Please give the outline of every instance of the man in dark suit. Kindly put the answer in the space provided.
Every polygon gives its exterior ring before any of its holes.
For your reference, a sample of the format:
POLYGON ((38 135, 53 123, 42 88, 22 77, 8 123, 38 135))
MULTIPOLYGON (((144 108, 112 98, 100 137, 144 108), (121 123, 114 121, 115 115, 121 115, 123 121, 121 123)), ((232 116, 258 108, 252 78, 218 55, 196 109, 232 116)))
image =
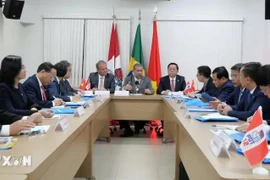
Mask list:
POLYGON ((205 83, 204 84, 202 88, 198 93, 202 93, 205 92, 209 94, 211 96, 213 96, 216 92, 217 90, 214 84, 213 85, 213 81, 211 77, 211 71, 210 67, 206 66, 199 66, 197 69, 197 75, 196 75, 199 82, 205 83))
POLYGON ((52 64, 48 62, 44 62, 39 66, 37 70, 37 74, 34 75, 28 78, 23 84, 28 95, 33 101, 39 105, 44 108, 50 108, 54 106, 60 106, 64 104, 64 101, 61 99, 55 98, 50 95, 46 89, 46 86, 52 82, 53 78, 54 77, 50 74, 53 67, 53 65, 52 64))
POLYGON ((264 119, 270 119, 270 99, 269 99, 262 93, 260 89, 257 85, 256 82, 258 74, 258 71, 261 66, 261 64, 256 62, 246 63, 241 69, 240 74, 240 79, 242 86, 246 88, 249 92, 248 97, 244 99, 239 103, 238 104, 233 106, 229 106, 219 105, 218 109, 220 113, 226 115, 234 117, 236 117, 241 120, 246 120, 251 116, 252 116, 259 106, 262 106, 263 116, 264 119))
POLYGON ((91 84, 91 88, 93 91, 98 90, 106 90, 111 92, 109 93, 114 93, 115 89, 115 80, 113 75, 108 73, 107 72, 107 64, 105 61, 101 60, 97 62, 96 65, 97 72, 91 73, 90 72, 89 79, 91 84))
POLYGON ((71 87, 71 86, 68 80, 71 76, 72 71, 71 66, 71 65, 67 60, 63 60, 59 62, 63 64, 67 67, 67 73, 65 75, 63 80, 61 81, 60 82, 60 89, 61 93, 66 94, 64 95, 72 96, 79 93, 80 91, 79 89, 79 91, 71 87))
MULTIPOLYGON (((266 97, 267 96, 270 100, 270 66, 269 64, 261 67, 258 72, 257 80, 256 82, 259 87, 260 85, 260 88, 266 97)), ((252 119, 252 117, 249 118, 248 118, 247 122, 244 123, 238 127, 237 128, 238 131, 246 133, 252 119)), ((264 129, 266 134, 269 134, 270 132, 270 119, 265 117, 263 117, 264 119, 263 124, 264 122, 264 129)))
POLYGON ((168 75, 161 78, 160 77, 160 82, 157 90, 157 94, 167 94, 172 91, 173 92, 181 91, 185 90, 186 84, 185 79, 183 76, 177 75, 179 71, 179 68, 177 64, 175 63, 170 63, 169 65, 168 63, 167 69, 168 75))
MULTIPOLYGON (((248 93, 248 90, 244 88, 241 84, 240 79, 240 70, 243 66, 243 64, 242 63, 238 63, 231 67, 231 78, 232 82, 235 87, 234 91, 228 96, 225 98, 224 102, 229 105, 235 105, 239 103, 240 103, 241 100, 246 98, 248 93)), ((216 109, 218 105, 222 103, 219 99, 215 98, 215 101, 213 101, 209 102, 212 107, 216 109)))
POLYGON ((80 101, 80 96, 68 96, 68 94, 64 94, 60 89, 60 84, 63 80, 63 79, 67 72, 67 68, 63 63, 59 62, 54 65, 55 70, 56 68, 57 74, 53 81, 47 86, 47 90, 50 95, 61 99, 66 102, 75 101, 80 101))
POLYGON ((229 74, 227 70, 224 66, 220 66, 222 67, 218 67, 213 70, 212 75, 213 82, 215 86, 217 89, 216 93, 212 96, 220 100, 222 102, 224 102, 229 95, 234 91, 234 86, 231 80, 229 80, 229 74))
POLYGON ((17 134, 24 130, 28 130, 32 128, 37 124, 42 122, 42 117, 40 113, 35 113, 28 117, 26 116, 24 117, 19 115, 13 114, 3 110, 0 110, 0 120, 1 118, 0 125, 0 136, 19 135, 17 134))

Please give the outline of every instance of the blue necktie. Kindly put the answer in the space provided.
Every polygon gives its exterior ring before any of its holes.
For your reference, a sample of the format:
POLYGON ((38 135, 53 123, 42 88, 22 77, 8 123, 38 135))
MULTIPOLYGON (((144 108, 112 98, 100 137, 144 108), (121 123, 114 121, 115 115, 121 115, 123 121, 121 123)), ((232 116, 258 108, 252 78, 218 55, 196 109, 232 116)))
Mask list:
POLYGON ((244 91, 240 90, 239 98, 238 99, 238 104, 240 102, 243 94, 243 92, 244 91))

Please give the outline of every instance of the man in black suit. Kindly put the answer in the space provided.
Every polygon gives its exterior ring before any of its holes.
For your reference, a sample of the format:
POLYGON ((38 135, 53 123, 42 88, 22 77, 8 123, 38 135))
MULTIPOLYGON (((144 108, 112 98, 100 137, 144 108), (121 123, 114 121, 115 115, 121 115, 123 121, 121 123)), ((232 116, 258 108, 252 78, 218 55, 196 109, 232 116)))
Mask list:
POLYGON ((214 84, 213 85, 213 81, 211 77, 211 71, 210 67, 206 66, 199 66, 197 69, 197 75, 196 75, 199 82, 205 83, 204 84, 202 88, 198 93, 202 93, 205 92, 209 94, 211 96, 213 96, 216 92, 217 90, 214 84))
POLYGON ((35 113, 28 117, 26 116, 24 117, 19 115, 13 114, 3 110, 0 110, 0 120, 1 118, 0 125, 0 136, 19 135, 17 134, 24 130, 28 130, 32 128, 37 124, 42 122, 42 117, 40 113, 35 113))
POLYGON ((60 90, 62 94, 65 94, 69 96, 75 96, 73 95, 78 94, 79 91, 71 87, 71 86, 68 80, 71 76, 72 71, 71 66, 71 65, 67 60, 63 60, 59 62, 61 63, 67 67, 67 71, 65 75, 63 80, 60 83, 60 90))
MULTIPOLYGON (((234 91, 228 96, 227 96, 225 100, 226 104, 231 105, 235 105, 239 103, 242 99, 246 98, 248 93, 246 91, 248 90, 242 86, 240 80, 240 70, 243 66, 245 64, 239 63, 231 67, 231 78, 232 82, 235 87, 234 91)), ((215 101, 211 101, 209 102, 212 107, 216 109, 218 105, 222 103, 220 100, 214 97, 215 101)))
POLYGON ((178 75, 179 69, 178 65, 175 63, 169 63, 167 67, 168 75, 161 78, 160 77, 160 82, 157 90, 157 94, 165 94, 163 95, 170 93, 168 92, 173 92, 182 91, 185 89, 186 85, 185 78, 182 76, 178 75))
POLYGON ((107 64, 105 61, 101 60, 97 62, 96 65, 97 72, 91 73, 90 72, 89 78, 91 86, 91 88, 93 91, 98 90, 106 90, 111 92, 109 93, 114 93, 115 89, 115 82, 114 75, 107 73, 107 64))
POLYGON ((55 98, 49 94, 46 88, 46 86, 50 84, 53 80, 54 77, 51 74, 51 70, 54 66, 52 64, 48 62, 44 62, 39 66, 37 70, 37 74, 35 74, 27 79, 23 84, 28 95, 33 101, 43 108, 50 108, 54 106, 60 106, 66 103, 61 99, 55 98))
MULTIPOLYGON (((160 94, 165 95, 169 93, 170 92, 184 91, 186 86, 185 77, 178 75, 179 70, 179 66, 175 63, 169 63, 167 67, 167 69, 168 75, 161 78, 160 77, 160 82, 157 90, 157 94, 160 94)), ((163 129, 164 123, 165 122, 161 121, 162 123, 161 128, 160 126, 157 130, 157 134, 160 136, 164 135, 163 134, 163 129)))

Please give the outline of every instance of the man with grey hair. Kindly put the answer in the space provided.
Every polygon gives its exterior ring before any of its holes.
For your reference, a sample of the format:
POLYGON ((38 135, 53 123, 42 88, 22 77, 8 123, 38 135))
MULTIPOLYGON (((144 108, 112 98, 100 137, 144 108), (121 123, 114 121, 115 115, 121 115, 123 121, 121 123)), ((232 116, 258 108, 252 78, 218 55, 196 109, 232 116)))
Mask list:
POLYGON ((97 62, 96 65, 97 72, 90 73, 89 78, 91 86, 91 88, 93 91, 98 90, 106 90, 111 92, 109 93, 114 93, 115 89, 115 82, 114 75, 107 73, 107 63, 103 60, 101 60, 97 62))
MULTIPOLYGON (((154 90, 152 86, 151 81, 148 77, 144 76, 143 75, 143 68, 141 64, 135 64, 133 67, 133 75, 126 78, 124 82, 124 86, 123 89, 129 91, 134 94, 141 94, 150 95, 154 94, 154 90)), ((128 121, 122 120, 123 121, 119 121, 121 127, 122 127, 125 129, 123 134, 119 136, 124 137, 128 137, 133 136, 133 132, 131 129, 128 121)), ((139 134, 145 123, 145 121, 135 121, 135 134, 139 134)))

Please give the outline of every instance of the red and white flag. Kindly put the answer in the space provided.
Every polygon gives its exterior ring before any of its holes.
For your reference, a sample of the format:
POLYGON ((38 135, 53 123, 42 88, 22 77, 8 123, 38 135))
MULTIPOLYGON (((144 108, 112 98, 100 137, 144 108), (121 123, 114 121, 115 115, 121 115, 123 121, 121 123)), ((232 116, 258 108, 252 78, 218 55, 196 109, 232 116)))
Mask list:
POLYGON ((187 93, 195 92, 195 84, 193 79, 191 83, 190 80, 188 83, 187 81, 186 87, 184 91, 184 94, 189 94, 187 93))
POLYGON ((268 153, 267 136, 263 128, 262 109, 260 106, 255 113, 250 124, 244 137, 240 145, 240 147, 245 155, 250 165, 253 166, 258 164, 261 163, 268 153))
POLYGON ((87 91, 91 89, 91 85, 90 80, 89 78, 86 83, 85 89, 87 90, 87 91))
POLYGON ((113 21, 112 26, 111 37, 110 42, 108 58, 108 73, 112 73, 115 77, 115 86, 120 88, 122 85, 123 78, 121 65, 120 54, 119 45, 117 28, 117 24, 114 22, 113 21))

